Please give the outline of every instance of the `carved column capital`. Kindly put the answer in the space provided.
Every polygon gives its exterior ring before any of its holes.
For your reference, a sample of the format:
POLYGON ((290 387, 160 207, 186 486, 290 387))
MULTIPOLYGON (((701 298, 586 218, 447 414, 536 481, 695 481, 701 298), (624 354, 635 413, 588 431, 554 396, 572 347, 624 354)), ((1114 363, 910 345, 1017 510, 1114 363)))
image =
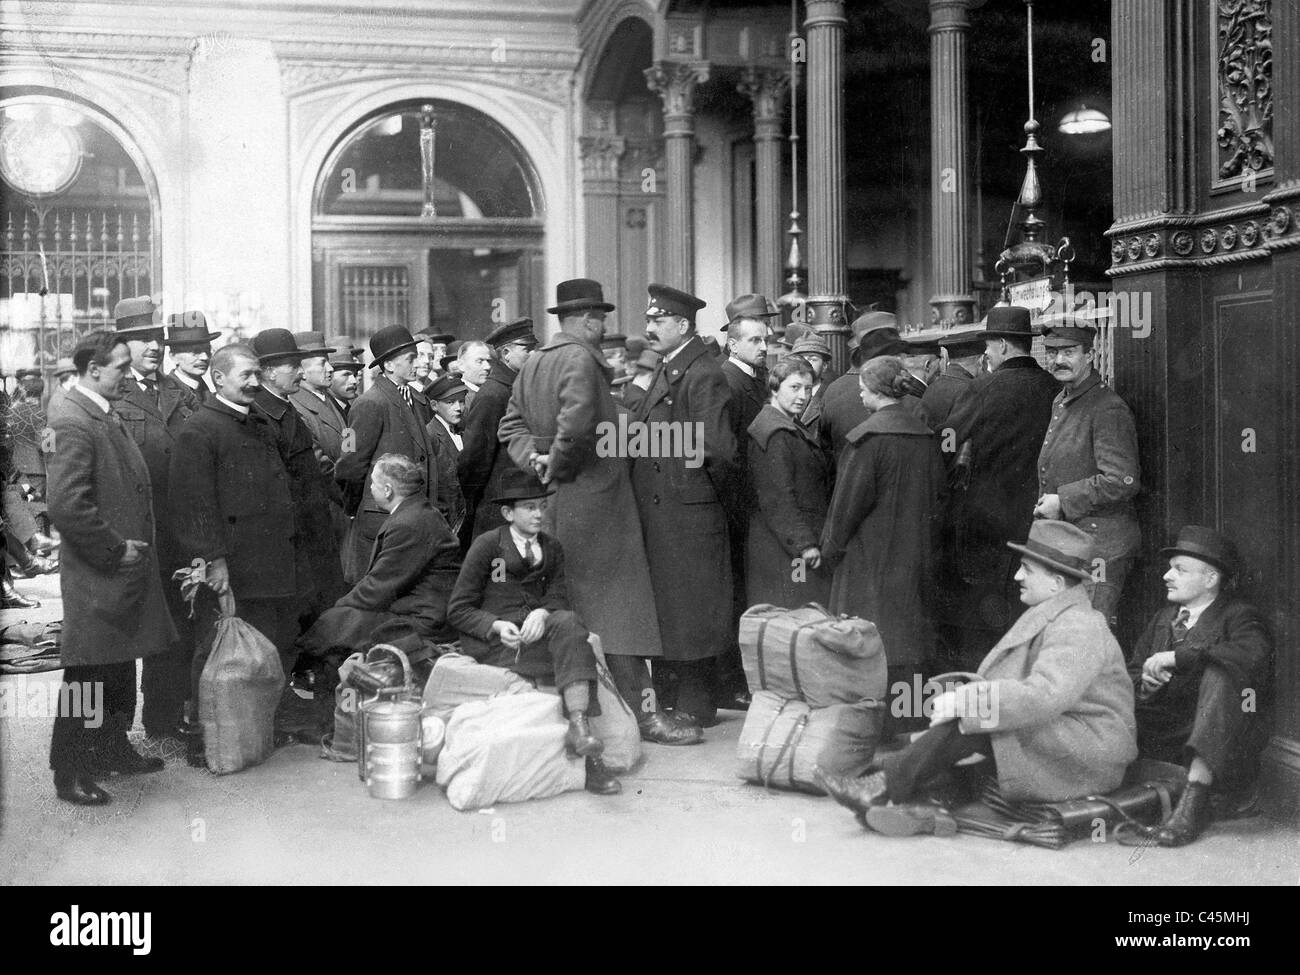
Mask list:
POLYGON ((747 67, 736 89, 752 100, 755 131, 755 141, 782 139, 782 130, 784 99, 791 82, 790 72, 786 69, 747 67))
POLYGON ((971 26, 970 11, 971 0, 930 0, 930 24, 927 31, 931 34, 951 31, 968 32, 971 26))
POLYGON ((603 180, 616 180, 619 175, 619 162, 626 149, 626 141, 622 136, 595 135, 581 137, 579 141, 580 153, 583 165, 584 179, 588 181, 603 180))
POLYGON ((644 71, 649 88, 660 95, 664 105, 665 137, 693 135, 694 95, 697 85, 707 81, 710 75, 710 66, 708 62, 686 62, 660 61, 644 71))

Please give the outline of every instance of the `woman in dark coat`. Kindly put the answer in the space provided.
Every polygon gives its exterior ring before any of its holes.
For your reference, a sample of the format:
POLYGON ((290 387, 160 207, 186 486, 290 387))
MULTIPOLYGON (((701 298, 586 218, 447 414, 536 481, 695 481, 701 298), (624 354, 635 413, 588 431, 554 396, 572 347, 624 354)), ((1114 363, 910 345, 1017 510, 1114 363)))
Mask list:
POLYGON ((901 404, 909 378, 899 358, 887 355, 867 362, 859 376, 863 403, 873 413, 847 435, 828 516, 822 534, 822 557, 834 571, 830 610, 867 618, 877 625, 884 645, 892 684, 895 679, 910 681, 932 653, 932 633, 929 619, 930 587, 939 537, 941 492, 946 483, 939 443, 928 427, 901 404))
POLYGON ((815 379, 811 367, 800 357, 783 357, 770 371, 767 382, 771 396, 748 428, 748 463, 757 501, 750 518, 746 552, 747 604, 767 604, 790 608, 814 602, 826 605, 830 594, 830 574, 823 572, 820 538, 827 511, 830 475, 829 460, 811 432, 797 419, 807 407, 815 379))

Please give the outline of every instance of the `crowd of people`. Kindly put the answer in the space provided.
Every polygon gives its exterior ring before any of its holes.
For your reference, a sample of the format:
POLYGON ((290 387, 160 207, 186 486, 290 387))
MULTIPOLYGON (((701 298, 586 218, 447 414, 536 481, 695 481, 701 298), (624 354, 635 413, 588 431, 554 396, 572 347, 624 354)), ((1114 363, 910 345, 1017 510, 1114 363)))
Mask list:
POLYGON ((618 792, 587 721, 597 707, 590 633, 599 635, 611 676, 651 744, 698 744, 723 711, 749 706, 736 625, 749 605, 820 606, 875 622, 885 647, 891 692, 944 672, 967 671, 970 682, 939 695, 926 710, 891 701, 884 733, 901 744, 860 780, 823 776, 825 790, 884 834, 935 831, 944 818, 926 786, 956 761, 983 754, 1009 799, 1060 800, 1115 789, 1138 754, 1186 765, 1189 784, 1174 813, 1152 835, 1166 846, 1188 843, 1251 788, 1264 733, 1262 708, 1242 706, 1246 696, 1266 702, 1272 652, 1264 617, 1232 592, 1242 566, 1229 537, 1189 525, 1168 550, 1167 605, 1129 649, 1115 640, 1116 608, 1139 551, 1139 464, 1134 415, 1098 374, 1093 325, 1067 318, 1042 333, 1046 369, 1033 354, 1036 333, 1029 309, 1000 304, 982 323, 931 342, 908 341, 892 314, 870 310, 851 323, 850 370, 836 377, 825 336, 797 322, 784 326, 764 295, 741 295, 726 306, 719 344, 698 334, 704 301, 670 286, 650 285, 643 334, 614 334, 600 283, 578 278, 556 288, 557 331, 543 343, 529 318, 495 325, 482 341, 391 325, 368 337, 368 362, 353 338, 272 328, 217 349, 201 312, 161 317, 148 297, 119 301, 113 329, 88 334, 75 349, 37 457, 8 461, 7 488, 43 497, 51 532, 6 523, 11 559, 25 572, 57 541, 64 603, 64 681, 102 681, 109 718, 97 730, 57 717, 50 754, 57 795, 76 804, 109 801, 97 778, 161 769, 129 743, 138 659, 146 736, 177 739, 195 754, 197 689, 219 616, 230 607, 276 645, 284 671, 323 699, 332 692, 323 660, 387 641, 431 651, 453 642, 479 660, 558 687, 570 725, 566 745, 585 759, 591 792, 618 792), (691 450, 638 451, 607 436, 630 425, 674 432, 691 450))

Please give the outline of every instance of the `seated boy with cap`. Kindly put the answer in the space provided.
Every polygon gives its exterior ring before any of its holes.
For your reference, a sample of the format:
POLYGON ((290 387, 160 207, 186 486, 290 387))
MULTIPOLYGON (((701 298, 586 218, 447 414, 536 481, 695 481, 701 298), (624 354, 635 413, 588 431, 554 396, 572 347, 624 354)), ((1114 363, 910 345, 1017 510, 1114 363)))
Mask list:
POLYGON ((1257 609, 1231 594, 1240 566, 1235 544, 1222 533, 1200 526, 1185 526, 1174 545, 1161 550, 1170 562, 1164 577, 1169 604, 1156 613, 1134 648, 1128 668, 1135 685, 1138 744, 1142 756, 1189 766, 1187 788, 1169 820, 1149 833, 1160 846, 1183 846, 1195 840, 1212 820, 1211 792, 1224 796, 1248 794, 1257 773, 1259 756, 1267 740, 1267 731, 1259 713, 1270 677, 1273 646, 1267 623, 1257 609))
POLYGON ((604 796, 620 793, 621 785, 602 762, 603 742, 592 734, 587 717, 601 713, 595 693, 596 661, 586 629, 569 606, 562 548, 554 537, 541 531, 550 491, 532 474, 513 467, 504 474, 498 493, 487 502, 499 506, 507 524, 479 535, 470 545, 448 606, 448 621, 460 631, 462 651, 484 664, 503 667, 534 681, 552 682, 560 692, 569 727, 564 740, 568 753, 586 758, 587 790, 604 796))

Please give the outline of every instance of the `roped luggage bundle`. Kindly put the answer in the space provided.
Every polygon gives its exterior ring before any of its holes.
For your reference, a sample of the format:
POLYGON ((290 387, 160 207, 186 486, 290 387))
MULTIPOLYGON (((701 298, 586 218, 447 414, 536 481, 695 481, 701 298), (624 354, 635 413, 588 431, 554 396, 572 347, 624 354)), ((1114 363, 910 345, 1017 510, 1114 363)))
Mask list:
POLYGON ((766 786, 824 794, 814 775, 817 766, 835 775, 858 776, 868 769, 878 743, 884 714, 884 701, 862 701, 813 709, 805 702, 783 699, 771 691, 759 691, 754 694, 738 743, 737 774, 742 779, 766 786))

